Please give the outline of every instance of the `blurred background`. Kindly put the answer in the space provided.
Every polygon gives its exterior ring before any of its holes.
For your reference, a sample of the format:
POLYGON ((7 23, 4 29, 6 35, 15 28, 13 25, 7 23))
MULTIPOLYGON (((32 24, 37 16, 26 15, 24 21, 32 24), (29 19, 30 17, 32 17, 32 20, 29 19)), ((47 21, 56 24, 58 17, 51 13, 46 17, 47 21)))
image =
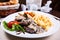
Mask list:
MULTIPOLYGON (((50 6, 51 8, 52 6, 53 10, 60 11, 60 0, 51 0, 52 2, 50 6)), ((26 0, 20 0, 18 1, 22 4, 26 4, 26 0)), ((42 0, 42 6, 44 6, 48 0, 42 0)))
MULTIPOLYGON (((27 0, 18 0, 20 5, 18 9, 14 9, 6 10, 0 10, 0 17, 4 17, 10 14, 20 11, 22 11, 21 4, 27 5, 26 4, 27 0)), ((48 13, 51 13, 53 15, 58 16, 56 17, 60 17, 60 0, 51 0, 52 2, 50 5, 50 6, 52 9, 53 10, 48 13)), ((41 7, 43 7, 47 2, 48 1, 50 0, 42 0, 41 3, 41 7)), ((10 0, 0 0, 0 3, 7 2, 10 0)), ((14 1, 15 0, 13 0, 13 1, 14 1)), ((36 0, 36 1, 37 1, 38 0, 36 0)), ((40 11, 40 10, 39 9, 39 11, 40 11)))

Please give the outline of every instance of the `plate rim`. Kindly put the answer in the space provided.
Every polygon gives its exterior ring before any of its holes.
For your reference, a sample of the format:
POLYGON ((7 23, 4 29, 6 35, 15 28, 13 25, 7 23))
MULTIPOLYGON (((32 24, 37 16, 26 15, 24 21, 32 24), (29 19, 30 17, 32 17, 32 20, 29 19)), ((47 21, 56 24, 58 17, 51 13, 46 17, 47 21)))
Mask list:
MULTIPOLYGON (((39 38, 46 37, 52 35, 51 33, 50 35, 46 35, 41 37, 22 37, 25 38, 39 38)), ((22 12, 41 12, 39 11, 19 11, 21 12, 17 12, 12 14, 11 15, 22 12)), ((14 35, 7 32, 9 34, 14 36, 21 37, 21 36, 14 35)), ((6 17, 5 17, 2 22, 4 21, 4 19, 8 17, 9 15, 6 17)), ((47 13, 47 14, 52 16, 52 15, 47 13)), ((2 24, 1 22, 1 26, 2 28, 2 24)), ((57 29, 56 33, 58 31, 57 29)), ((55 33, 54 31, 53 35, 55 33)), ((3 30, 6 32, 4 29, 3 30)), ((44 13, 43 11, 42 13, 44 13)), ((57 21, 57 20, 56 19, 56 21, 57 21)))

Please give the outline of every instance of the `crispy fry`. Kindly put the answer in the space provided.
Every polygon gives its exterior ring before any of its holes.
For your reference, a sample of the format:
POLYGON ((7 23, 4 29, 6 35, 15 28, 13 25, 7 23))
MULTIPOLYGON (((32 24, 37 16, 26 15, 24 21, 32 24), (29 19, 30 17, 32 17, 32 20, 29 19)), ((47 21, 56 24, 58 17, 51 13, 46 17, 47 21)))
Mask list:
POLYGON ((46 30, 48 30, 52 25, 52 23, 50 19, 44 15, 34 14, 32 11, 31 14, 29 14, 35 22, 36 23, 41 27, 45 29, 46 30), (34 15, 33 17, 31 16, 34 15))

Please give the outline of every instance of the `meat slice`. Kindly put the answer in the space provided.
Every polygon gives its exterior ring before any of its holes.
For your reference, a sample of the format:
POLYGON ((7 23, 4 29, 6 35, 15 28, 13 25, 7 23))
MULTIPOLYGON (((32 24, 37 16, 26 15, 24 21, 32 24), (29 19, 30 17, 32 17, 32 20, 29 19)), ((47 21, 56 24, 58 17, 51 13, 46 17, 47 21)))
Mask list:
POLYGON ((37 33, 36 31, 37 34, 45 32, 45 30, 41 27, 37 27, 37 33))
POLYGON ((16 20, 20 22, 21 21, 24 19, 27 19, 23 16, 16 16, 15 19, 16 20))
POLYGON ((22 20, 20 23, 20 25, 24 26, 28 26, 28 21, 26 20, 22 20))
POLYGON ((36 32, 37 31, 33 31, 35 30, 28 27, 24 26, 24 30, 25 29, 27 33, 35 34, 36 32))

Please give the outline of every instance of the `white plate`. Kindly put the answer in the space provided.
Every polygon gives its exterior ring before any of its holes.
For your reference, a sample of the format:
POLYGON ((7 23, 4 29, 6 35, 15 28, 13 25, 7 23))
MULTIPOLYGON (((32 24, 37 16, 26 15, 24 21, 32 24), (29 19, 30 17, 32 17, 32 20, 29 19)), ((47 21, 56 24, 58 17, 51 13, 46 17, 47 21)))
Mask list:
MULTIPOLYGON (((38 34, 30 34, 26 33, 24 34, 22 33, 18 35, 17 36, 15 31, 13 32, 10 31, 5 29, 3 25, 3 21, 9 22, 10 21, 14 20, 16 18, 14 17, 18 15, 18 13, 24 13, 24 11, 21 12, 18 12, 10 15, 8 16, 3 20, 2 19, 1 27, 4 31, 10 34, 18 37, 31 38, 40 38, 52 35, 53 34, 56 32, 57 32, 57 31, 60 27, 60 23, 56 20, 54 19, 52 15, 45 13, 37 11, 32 11, 34 12, 38 14, 45 15, 50 18, 54 25, 46 32, 38 34)), ((27 11, 30 12, 31 12, 31 11, 27 11)))

